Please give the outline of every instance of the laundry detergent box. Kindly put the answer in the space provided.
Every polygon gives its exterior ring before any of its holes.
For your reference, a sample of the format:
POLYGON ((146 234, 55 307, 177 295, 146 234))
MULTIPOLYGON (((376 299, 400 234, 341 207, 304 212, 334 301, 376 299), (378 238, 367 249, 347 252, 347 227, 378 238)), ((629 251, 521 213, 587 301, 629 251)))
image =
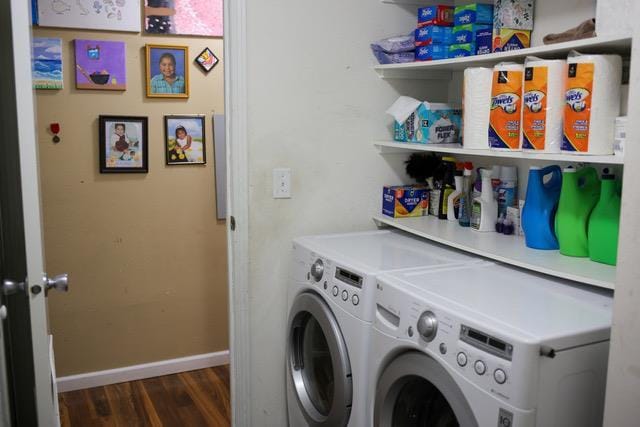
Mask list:
POLYGON ((471 4, 463 5, 455 7, 454 12, 454 26, 477 23, 475 24, 493 24, 493 15, 494 9, 493 4, 473 3, 471 4))
POLYGON ((445 5, 434 5, 432 6, 423 7, 418 9, 418 26, 421 27, 427 25, 449 26, 453 26, 454 14, 454 7, 445 5))
POLYGON ((451 44, 453 40, 452 35, 452 27, 447 27, 432 25, 429 25, 417 28, 415 31, 415 46, 424 46, 432 44, 451 44))
POLYGON ((534 0, 494 0, 494 6, 493 25, 495 29, 507 28, 519 30, 533 30, 534 22, 534 0))
POLYGON ((383 186, 382 214, 395 218, 410 217, 416 217, 428 215, 429 191, 426 186, 408 185, 402 185, 398 186, 383 186))
POLYGON ((426 61, 444 59, 448 59, 448 53, 449 49, 448 45, 436 44, 429 44, 431 45, 417 47, 415 55, 416 55, 416 61, 426 61))
POLYGON ((488 31, 490 32, 492 28, 491 25, 483 24, 467 24, 453 27, 453 44, 477 43, 476 38, 478 33, 482 32, 486 33, 488 31))
POLYGON ((451 143, 455 143, 459 142, 462 120, 461 109, 457 106, 441 103, 425 102, 421 103, 417 110, 417 130, 415 133, 415 142, 428 144, 451 143))
POLYGON ((530 47, 530 37, 531 31, 527 30, 504 28, 499 29, 493 28, 493 52, 509 51, 522 49, 530 47))

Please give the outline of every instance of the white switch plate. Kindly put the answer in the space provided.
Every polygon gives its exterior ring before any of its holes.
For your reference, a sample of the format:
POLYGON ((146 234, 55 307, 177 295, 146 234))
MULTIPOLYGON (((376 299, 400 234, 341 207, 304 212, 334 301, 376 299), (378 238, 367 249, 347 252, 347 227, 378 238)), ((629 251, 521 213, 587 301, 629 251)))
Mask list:
POLYGON ((291 169, 287 168, 274 168, 273 171, 273 198, 277 199, 280 198, 291 198, 291 169))

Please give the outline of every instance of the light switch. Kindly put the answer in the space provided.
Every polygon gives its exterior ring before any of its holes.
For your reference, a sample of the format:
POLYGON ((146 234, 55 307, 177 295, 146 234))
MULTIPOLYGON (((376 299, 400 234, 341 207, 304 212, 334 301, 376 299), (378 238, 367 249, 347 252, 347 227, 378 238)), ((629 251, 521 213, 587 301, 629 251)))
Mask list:
POLYGON ((291 198, 291 169, 287 168, 274 168, 273 171, 273 198, 291 198))

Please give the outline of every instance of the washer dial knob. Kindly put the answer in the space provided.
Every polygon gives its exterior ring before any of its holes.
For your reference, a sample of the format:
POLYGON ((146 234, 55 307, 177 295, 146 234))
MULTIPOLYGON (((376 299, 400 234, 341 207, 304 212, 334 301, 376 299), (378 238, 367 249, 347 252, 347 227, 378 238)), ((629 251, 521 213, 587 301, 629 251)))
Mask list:
POLYGON ((486 371, 486 366, 484 362, 480 360, 477 360, 474 364, 474 368, 475 372, 479 375, 484 375, 484 374, 486 371))
POLYGON ((499 384, 504 384, 506 381, 507 377, 505 372, 501 369, 496 369, 494 372, 494 377, 495 381, 499 384))
POLYGON ((417 323, 417 328, 419 333, 424 340, 428 342, 432 341, 435 337, 437 332, 437 319, 434 313, 430 311, 424 311, 421 315, 417 323))
POLYGON ((467 364, 468 359, 466 354, 463 352, 459 352, 456 357, 458 365, 462 367, 466 366, 467 364))
POLYGON ((313 277, 316 282, 320 281, 323 275, 324 270, 324 266, 322 261, 321 259, 317 259, 312 265, 310 271, 311 276, 313 277))

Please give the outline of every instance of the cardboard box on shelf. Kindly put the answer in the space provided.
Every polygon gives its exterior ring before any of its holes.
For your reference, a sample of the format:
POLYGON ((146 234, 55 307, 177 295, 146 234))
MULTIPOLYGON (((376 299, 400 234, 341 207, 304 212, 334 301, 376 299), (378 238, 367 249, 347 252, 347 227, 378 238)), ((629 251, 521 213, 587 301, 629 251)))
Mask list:
POLYGON ((402 185, 398 186, 383 186, 382 213, 393 218, 412 217, 416 217, 423 216, 428 214, 429 195, 429 191, 426 186, 410 185, 402 185))

